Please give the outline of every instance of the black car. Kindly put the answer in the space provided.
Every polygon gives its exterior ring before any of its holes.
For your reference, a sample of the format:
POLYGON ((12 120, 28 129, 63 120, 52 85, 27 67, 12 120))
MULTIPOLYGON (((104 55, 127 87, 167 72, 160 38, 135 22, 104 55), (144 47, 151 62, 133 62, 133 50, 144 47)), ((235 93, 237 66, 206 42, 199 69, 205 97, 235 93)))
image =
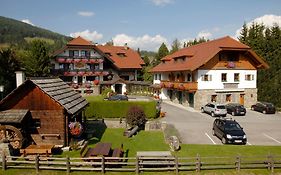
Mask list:
POLYGON ((239 123, 234 120, 230 119, 220 118, 221 119, 216 119, 213 124, 213 128, 212 131, 213 135, 218 137, 222 142, 224 144, 230 143, 235 144, 244 144, 244 146, 247 142, 247 138, 245 132, 244 132, 242 127, 239 124, 239 123))
POLYGON ((251 106, 251 110, 261 112, 265 114, 275 114, 276 110, 275 106, 271 103, 265 102, 257 102, 257 103, 251 106))
POLYGON ((128 96, 120 94, 116 94, 118 95, 113 95, 108 98, 109 101, 128 101, 128 96))
POLYGON ((227 113, 233 115, 233 116, 240 115, 245 115, 246 113, 246 109, 243 105, 236 103, 230 103, 225 105, 227 110, 227 113))

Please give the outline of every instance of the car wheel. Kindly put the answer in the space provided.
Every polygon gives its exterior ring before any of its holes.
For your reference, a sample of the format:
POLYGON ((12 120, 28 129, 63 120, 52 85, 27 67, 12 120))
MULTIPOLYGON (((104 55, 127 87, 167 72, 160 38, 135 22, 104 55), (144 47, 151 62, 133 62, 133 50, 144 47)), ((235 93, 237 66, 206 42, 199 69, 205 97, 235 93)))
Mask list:
POLYGON ((205 112, 203 107, 202 109, 201 107, 201 112, 204 113, 205 112))
POLYGON ((261 111, 264 113, 262 114, 266 114, 266 111, 265 110, 261 111))
POLYGON ((235 112, 232 112, 231 115, 234 116, 235 116, 235 112))
POLYGON ((212 135, 215 136, 216 136, 214 129, 212 129, 212 135))
POLYGON ((225 144, 227 143, 225 138, 223 136, 222 141, 222 143, 225 144))
POLYGON ((211 112, 211 116, 214 117, 215 117, 215 116, 214 112, 211 112))

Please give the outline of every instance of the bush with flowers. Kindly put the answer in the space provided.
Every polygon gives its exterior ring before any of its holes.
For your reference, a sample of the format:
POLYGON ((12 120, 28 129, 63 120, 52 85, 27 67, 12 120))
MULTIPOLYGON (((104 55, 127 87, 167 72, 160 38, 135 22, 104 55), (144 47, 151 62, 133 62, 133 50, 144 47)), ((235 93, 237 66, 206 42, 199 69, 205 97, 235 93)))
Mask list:
POLYGON ((77 137, 81 135, 83 131, 83 127, 81 123, 79 122, 70 122, 69 125, 69 127, 71 135, 72 135, 77 137))

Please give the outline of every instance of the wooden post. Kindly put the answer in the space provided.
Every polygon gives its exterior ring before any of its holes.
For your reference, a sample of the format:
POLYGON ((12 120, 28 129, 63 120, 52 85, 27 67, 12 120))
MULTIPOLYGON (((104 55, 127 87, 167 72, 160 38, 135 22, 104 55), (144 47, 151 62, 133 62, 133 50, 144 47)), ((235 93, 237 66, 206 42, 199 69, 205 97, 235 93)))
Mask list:
POLYGON ((180 174, 179 173, 179 168, 178 170, 179 167, 178 162, 178 158, 179 157, 175 156, 175 165, 176 175, 180 174))
POLYGON ((240 172, 241 166, 241 157, 238 155, 236 158, 236 169, 239 173, 240 172))
POLYGON ((268 170, 271 170, 272 174, 274 171, 274 163, 273 156, 272 155, 268 155, 268 170))
POLYGON ((67 174, 70 174, 71 169, 70 164, 70 159, 68 155, 66 158, 66 162, 67 174))
POLYGON ((2 153, 2 170, 5 171, 6 169, 6 156, 3 150, 2 153))
POLYGON ((105 171, 105 160, 103 155, 101 158, 102 162, 101 166, 101 170, 104 175, 105 171))
POLYGON ((137 155, 136 160, 136 174, 139 174, 139 157, 137 155))
POLYGON ((201 168, 201 163, 200 156, 198 153, 197 156, 196 161, 197 159, 196 164, 196 171, 199 172, 200 172, 201 168))
POLYGON ((35 157, 35 166, 36 174, 39 174, 39 157, 38 153, 35 157))

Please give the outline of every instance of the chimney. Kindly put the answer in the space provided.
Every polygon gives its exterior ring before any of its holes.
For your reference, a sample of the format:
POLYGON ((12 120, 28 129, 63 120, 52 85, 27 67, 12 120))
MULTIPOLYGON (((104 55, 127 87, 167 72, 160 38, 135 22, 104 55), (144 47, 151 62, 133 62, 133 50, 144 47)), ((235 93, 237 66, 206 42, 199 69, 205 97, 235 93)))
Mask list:
POLYGON ((128 44, 126 42, 124 45, 124 49, 127 50, 128 50, 128 44))
POLYGON ((25 80, 25 75, 23 71, 17 71, 15 72, 16 76, 16 84, 18 88, 25 80))

